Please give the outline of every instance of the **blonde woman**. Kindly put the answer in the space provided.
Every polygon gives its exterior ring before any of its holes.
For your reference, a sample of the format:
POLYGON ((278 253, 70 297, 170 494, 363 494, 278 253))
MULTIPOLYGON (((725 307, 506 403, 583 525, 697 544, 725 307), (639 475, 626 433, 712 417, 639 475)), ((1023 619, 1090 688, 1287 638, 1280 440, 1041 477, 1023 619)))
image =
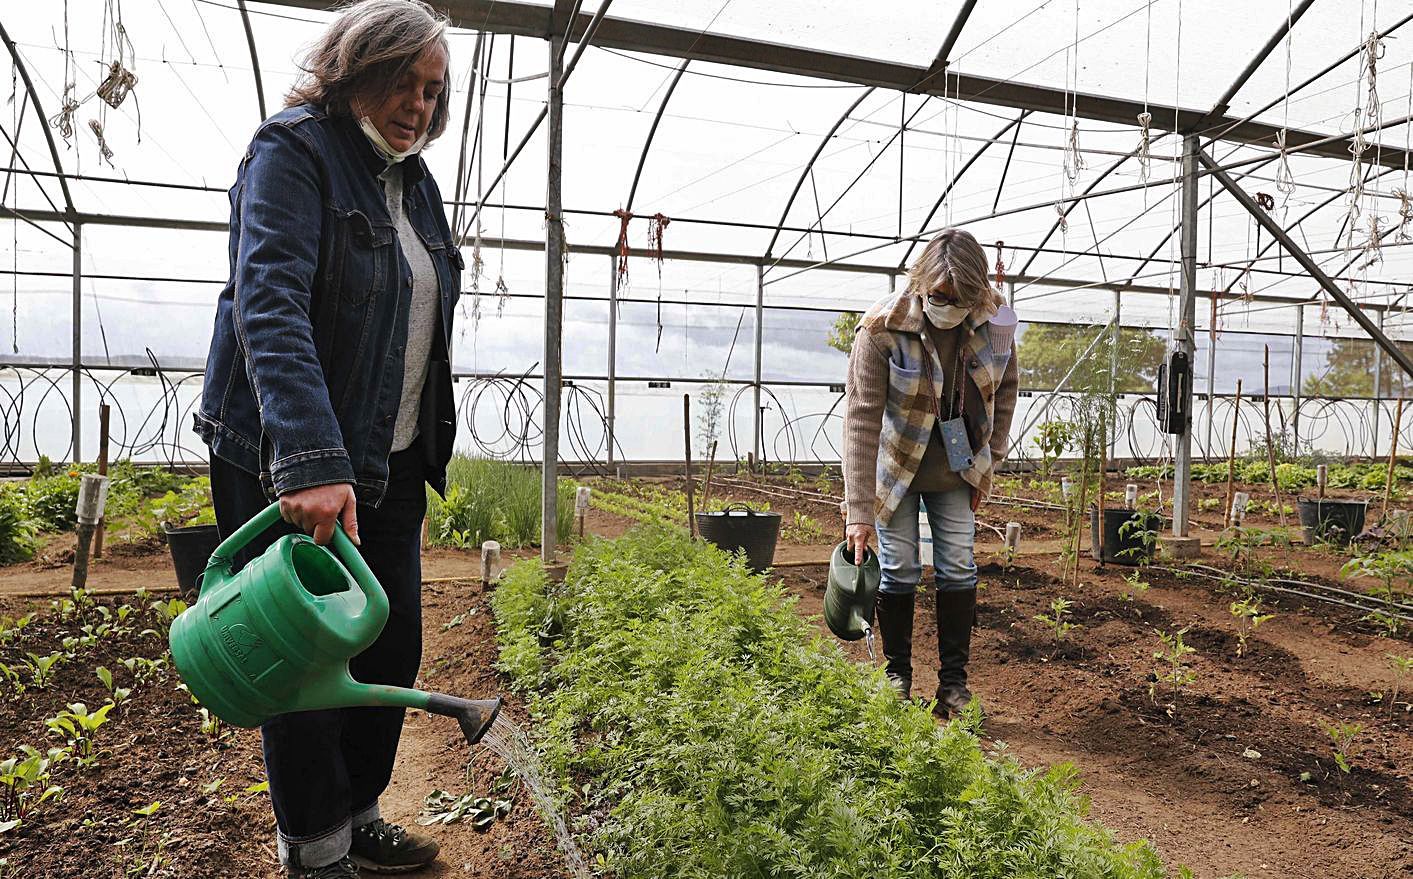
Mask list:
POLYGON ((976 601, 975 511, 988 492, 995 468, 1004 455, 1018 389, 1013 313, 991 287, 985 253, 971 233, 949 228, 930 241, 910 271, 907 289, 873 305, 862 319, 851 351, 846 393, 843 470, 845 483, 846 539, 859 561, 876 534, 883 577, 875 609, 889 678, 904 699, 910 695, 912 679, 912 638, 916 591, 923 573, 919 553, 919 507, 925 510, 932 535, 939 660, 935 713, 947 719, 971 702, 966 673, 976 601))
MULTIPOLYGON (((196 428, 210 448, 212 490, 220 532, 226 536, 277 497, 288 532, 298 528, 326 544, 340 521, 389 595, 390 616, 378 639, 350 665, 361 682, 412 686, 421 656, 420 535, 428 484, 441 491, 455 431, 449 364, 450 330, 463 264, 447 222, 440 193, 419 153, 447 127, 448 46, 443 19, 417 0, 364 0, 346 7, 309 52, 304 77, 286 99, 286 108, 260 124, 241 163, 230 196, 230 280, 220 295, 196 428)), ((281 861, 289 877, 324 879, 417 869, 437 857, 435 841, 381 819, 377 800, 390 781, 403 722, 402 709, 354 708, 280 714, 261 728, 281 861)), ((247 560, 269 543, 248 548, 247 560)))

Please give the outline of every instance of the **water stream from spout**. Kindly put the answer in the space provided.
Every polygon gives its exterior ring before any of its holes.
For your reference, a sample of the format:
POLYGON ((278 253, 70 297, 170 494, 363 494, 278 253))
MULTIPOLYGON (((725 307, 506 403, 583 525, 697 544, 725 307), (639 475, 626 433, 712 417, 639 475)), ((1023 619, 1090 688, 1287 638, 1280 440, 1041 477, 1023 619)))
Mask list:
POLYGON ((502 713, 480 740, 480 744, 503 759, 518 777, 533 800, 539 813, 553 831, 571 876, 575 879, 592 879, 592 874, 566 823, 565 818, 551 794, 552 788, 545 778, 538 754, 521 728, 502 713))

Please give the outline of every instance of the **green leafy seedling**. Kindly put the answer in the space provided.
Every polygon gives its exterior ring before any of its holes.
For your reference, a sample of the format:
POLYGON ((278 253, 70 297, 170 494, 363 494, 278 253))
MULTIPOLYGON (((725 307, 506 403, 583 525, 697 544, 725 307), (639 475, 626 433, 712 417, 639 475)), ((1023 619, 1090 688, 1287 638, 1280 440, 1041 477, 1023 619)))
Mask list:
POLYGON ((1229 610, 1232 616, 1238 619, 1239 625, 1237 634, 1238 640, 1236 655, 1240 657, 1246 654, 1249 638, 1260 625, 1276 615, 1271 613, 1262 613, 1262 599, 1258 596, 1251 595, 1239 601, 1230 602, 1229 610))
POLYGON ((1153 674, 1149 689, 1150 699, 1156 703, 1157 684, 1163 683, 1167 684, 1173 701, 1168 707, 1167 712, 1170 717, 1176 714, 1183 690, 1195 682, 1196 674, 1186 660, 1189 655, 1196 653, 1196 649, 1184 643, 1183 637, 1189 629, 1185 627, 1172 634, 1155 630, 1162 644, 1162 649, 1153 653, 1154 659, 1161 660, 1162 664, 1153 674))
POLYGON ((114 704, 119 706, 128 699, 131 693, 131 688, 125 688, 116 685, 111 672, 105 666, 98 666, 95 671, 99 680, 109 692, 114 704))
POLYGON ((1342 773, 1347 775, 1351 772, 1358 754, 1354 741, 1363 730, 1362 724, 1339 721, 1326 727, 1326 731, 1331 739, 1335 762, 1342 773))
POLYGON ((1394 711, 1400 694, 1402 678, 1406 675, 1413 672, 1413 655, 1401 657, 1393 654, 1388 654, 1387 658, 1390 666, 1394 671, 1395 676, 1391 696, 1389 700, 1390 712, 1394 711))
POLYGON ((1063 597, 1057 597, 1050 602, 1050 614, 1036 614, 1034 619, 1047 625, 1053 634, 1056 644, 1061 643, 1067 636, 1070 631, 1080 626, 1068 621, 1074 603, 1063 597))
POLYGON ((109 721, 108 714, 115 705, 111 702, 90 713, 84 703, 70 703, 66 709, 55 716, 46 720, 46 725, 53 733, 63 736, 71 747, 77 766, 86 767, 95 763, 99 755, 94 746, 94 737, 97 730, 109 721))
POLYGON ((40 689, 47 687, 52 680, 55 668, 68 656, 63 652, 57 651, 46 656, 41 657, 33 653, 26 653, 27 661, 31 670, 32 684, 35 688, 40 689))

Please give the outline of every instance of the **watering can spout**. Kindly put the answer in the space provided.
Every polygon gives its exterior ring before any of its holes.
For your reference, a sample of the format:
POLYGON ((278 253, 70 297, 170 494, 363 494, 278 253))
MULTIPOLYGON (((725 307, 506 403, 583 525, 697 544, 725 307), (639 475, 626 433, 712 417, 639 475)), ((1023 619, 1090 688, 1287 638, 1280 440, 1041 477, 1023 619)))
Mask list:
POLYGON ((430 693, 426 710, 431 713, 452 717, 456 719, 469 745, 477 744, 494 724, 498 717, 502 706, 501 697, 485 700, 470 700, 438 693, 430 693))

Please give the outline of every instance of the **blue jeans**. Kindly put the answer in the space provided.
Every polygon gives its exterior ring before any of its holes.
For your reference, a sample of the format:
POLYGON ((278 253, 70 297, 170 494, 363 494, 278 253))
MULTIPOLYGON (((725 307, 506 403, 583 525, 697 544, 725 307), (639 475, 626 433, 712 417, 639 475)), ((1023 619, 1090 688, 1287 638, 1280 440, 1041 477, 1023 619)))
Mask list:
POLYGON ((974 558, 975 518, 971 506, 971 488, 965 487, 949 491, 909 494, 902 500, 890 523, 876 522, 880 563, 882 571, 880 591, 892 594, 909 594, 914 592, 921 579, 922 569, 919 558, 919 500, 923 504, 931 530, 936 589, 941 590, 975 589, 977 582, 977 569, 974 558))

